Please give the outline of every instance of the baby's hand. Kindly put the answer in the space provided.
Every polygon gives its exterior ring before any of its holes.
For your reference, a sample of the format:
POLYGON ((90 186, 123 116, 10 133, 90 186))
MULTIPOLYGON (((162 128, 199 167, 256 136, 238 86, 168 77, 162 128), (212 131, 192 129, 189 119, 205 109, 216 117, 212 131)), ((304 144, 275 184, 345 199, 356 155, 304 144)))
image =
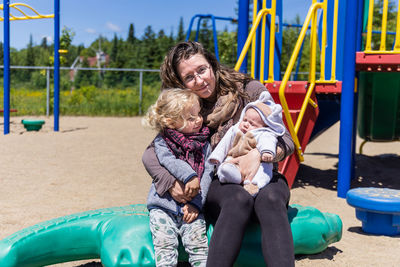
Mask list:
POLYGON ((268 152, 264 152, 262 155, 261 160, 264 162, 272 162, 273 160, 273 156, 272 154, 268 152))
POLYGON ((200 190, 200 184, 199 180, 197 176, 195 176, 185 184, 185 195, 192 198, 198 194, 200 190))
POLYGON ((211 164, 218 165, 220 162, 216 159, 211 159, 209 160, 211 164))
POLYGON ((183 213, 184 213, 183 218, 183 219, 186 223, 190 223, 194 221, 198 216, 199 212, 195 207, 190 204, 186 203, 182 209, 183 213))

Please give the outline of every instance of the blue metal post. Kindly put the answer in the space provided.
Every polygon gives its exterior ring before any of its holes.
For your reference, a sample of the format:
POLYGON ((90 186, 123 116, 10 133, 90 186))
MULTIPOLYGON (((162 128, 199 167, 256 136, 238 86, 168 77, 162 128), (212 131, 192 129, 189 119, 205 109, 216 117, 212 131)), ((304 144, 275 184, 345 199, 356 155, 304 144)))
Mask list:
POLYGON ((3 81, 4 88, 3 97, 3 105, 4 127, 4 133, 5 135, 9 133, 10 119, 10 62, 10 32, 9 9, 9 0, 5 0, 3 9, 4 11, 4 46, 3 50, 4 54, 3 59, 4 57, 4 71, 3 76, 4 74, 3 81))
POLYGON ((198 20, 196 33, 195 40, 197 42, 199 38, 200 28, 201 24, 201 20, 204 19, 210 18, 212 22, 213 31, 214 51, 216 57, 219 62, 219 59, 218 38, 216 27, 216 20, 220 20, 235 21, 235 19, 227 17, 220 17, 210 14, 204 15, 198 14, 194 16, 193 16, 190 22, 186 37, 186 41, 190 40, 191 31, 195 18, 199 18, 198 20))
MULTIPOLYGON (((325 79, 327 80, 331 78, 332 66, 332 60, 336 60, 332 58, 332 53, 333 43, 332 45, 333 37, 333 26, 334 8, 334 1, 328 1, 328 7, 327 5, 328 10, 326 16, 327 14, 327 36, 326 49, 325 70, 325 79)), ((323 22, 322 20, 320 24, 322 26, 323 22)), ((322 28, 320 32, 322 33, 322 28)))
POLYGON ((353 0, 340 1, 346 5, 346 13, 342 18, 346 20, 345 25, 345 33, 344 37, 345 44, 343 54, 344 58, 343 71, 343 82, 341 100, 340 127, 339 159, 338 172, 338 196, 345 199, 347 191, 350 189, 350 183, 353 165, 352 167, 353 160, 352 158, 353 138, 354 102, 355 57, 357 38, 355 38, 357 31, 357 24, 358 2, 359 1, 353 0))
MULTIPOLYGON (((255 79, 260 79, 261 59, 261 34, 262 32, 261 27, 258 27, 256 31, 255 48, 255 55, 254 62, 252 62, 252 64, 254 67, 255 79)), ((258 0, 257 3, 257 15, 262 8, 262 0, 258 0)))
POLYGON ((190 22, 186 37, 185 41, 188 41, 190 38, 192 28, 194 21, 198 15, 196 15, 192 17, 190 22))
POLYGON ((197 27, 195 39, 196 43, 198 41, 199 37, 201 22, 201 21, 204 17, 203 16, 199 16, 198 22, 197 23, 197 27))
MULTIPOLYGON (((237 57, 238 59, 243 48, 246 41, 248 35, 249 21, 249 0, 239 0, 239 5, 238 26, 237 53, 237 57)), ((246 56, 240 68, 240 72, 247 73, 247 56, 246 56)))
MULTIPOLYGON (((346 46, 345 39, 345 34, 347 30, 346 27, 347 22, 345 18, 341 19, 343 17, 339 17, 341 18, 338 18, 337 44, 336 63, 336 80, 341 81, 343 81, 343 75, 345 71, 344 67, 344 51, 346 46)), ((346 14, 346 3, 348 0, 344 1, 339 1, 338 12, 338 14, 346 14)))
POLYGON ((215 17, 212 14, 211 16, 213 31, 214 47, 215 55, 218 61, 219 61, 219 56, 218 41, 216 27, 215 17))
MULTIPOLYGON (((353 134, 352 161, 351 178, 355 178, 355 170, 356 148, 357 125, 358 101, 358 88, 359 82, 358 83, 357 81, 356 87, 357 85, 356 91, 354 97, 354 103, 353 124, 353 134)), ((356 32, 357 30, 356 39, 356 51, 360 51, 361 49, 362 43, 363 21, 364 8, 364 4, 362 0, 358 0, 358 8, 357 25, 356 32)), ((359 77, 359 73, 356 73, 356 79, 359 81, 359 77)))
POLYGON ((54 131, 59 131, 59 78, 60 68, 59 70, 60 65, 59 50, 60 28, 60 0, 55 0, 54 3, 54 11, 55 15, 54 22, 54 73, 54 131))
POLYGON ((275 22, 278 26, 278 31, 276 32, 275 39, 275 48, 274 69, 274 79, 277 80, 281 80, 281 67, 280 63, 281 59, 282 46, 283 28, 282 23, 283 21, 282 0, 277 0, 276 3, 276 17, 275 22))

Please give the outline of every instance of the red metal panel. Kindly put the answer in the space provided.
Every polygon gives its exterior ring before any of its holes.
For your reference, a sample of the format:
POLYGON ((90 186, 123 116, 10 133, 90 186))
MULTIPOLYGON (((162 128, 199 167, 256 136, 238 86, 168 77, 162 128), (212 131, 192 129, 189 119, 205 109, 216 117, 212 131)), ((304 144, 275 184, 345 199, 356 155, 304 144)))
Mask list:
MULTIPOLYGON (((306 93, 306 89, 308 86, 308 82, 290 82, 285 91, 286 99, 293 122, 295 124, 299 114, 301 106, 304 100, 306 93)), ((307 108, 303 118, 303 122, 300 127, 298 133, 299 140, 303 153, 305 150, 318 116, 319 111, 318 107, 314 108, 310 104, 307 108)), ((279 164, 279 169, 282 174, 284 174, 290 187, 293 185, 300 163, 296 153, 294 153, 279 164)), ((280 82, 273 82, 275 83, 265 85, 270 92, 272 96, 277 103, 280 103, 278 91, 279 89, 280 82)), ((315 91, 311 95, 312 100, 317 103, 315 91)), ((284 119, 285 125, 287 121, 284 119)))
POLYGON ((359 71, 384 72, 400 72, 400 54, 367 54, 363 52, 356 52, 356 70, 359 71))

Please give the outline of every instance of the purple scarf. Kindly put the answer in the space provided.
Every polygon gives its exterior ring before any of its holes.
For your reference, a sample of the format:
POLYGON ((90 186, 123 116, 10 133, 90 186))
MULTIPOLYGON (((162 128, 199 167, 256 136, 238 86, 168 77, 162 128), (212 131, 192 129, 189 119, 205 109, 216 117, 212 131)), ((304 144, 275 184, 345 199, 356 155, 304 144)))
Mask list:
POLYGON ((200 180, 204 170, 205 160, 204 155, 202 149, 206 145, 207 141, 210 131, 208 127, 203 127, 198 133, 184 134, 172 129, 166 128, 162 134, 169 148, 177 158, 185 161, 189 163, 189 164, 197 174, 200 180))

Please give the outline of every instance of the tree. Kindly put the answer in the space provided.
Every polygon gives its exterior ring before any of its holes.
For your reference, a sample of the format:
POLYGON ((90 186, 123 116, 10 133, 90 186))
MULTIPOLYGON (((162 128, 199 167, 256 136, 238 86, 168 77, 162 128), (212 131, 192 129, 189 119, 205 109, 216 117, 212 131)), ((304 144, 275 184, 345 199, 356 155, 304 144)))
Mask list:
POLYGON ((176 40, 176 42, 180 42, 185 40, 186 37, 184 29, 183 17, 180 17, 180 19, 178 29, 176 40))
POLYGON ((43 36, 42 41, 40 46, 45 49, 49 48, 48 47, 47 43, 47 39, 48 38, 44 37, 43 36))
POLYGON ((156 65, 156 60, 158 56, 157 53, 157 46, 155 33, 153 31, 151 26, 147 26, 144 33, 142 47, 143 58, 144 62, 142 63, 145 64, 141 67, 146 68, 152 68, 156 65))
POLYGON ((199 32, 199 42, 202 43, 205 48, 210 51, 214 51, 214 47, 213 32, 208 24, 209 20, 207 19, 203 19, 201 25, 199 32))
MULTIPOLYGON (((92 84, 94 74, 92 71, 78 70, 78 71, 75 76, 74 81, 74 85, 76 89, 78 89, 84 86, 88 86, 88 85, 92 84)), ((85 56, 82 61, 81 67, 89 67, 89 64, 87 59, 85 56)))
POLYGON ((130 44, 134 44, 136 39, 135 36, 134 25, 131 23, 129 27, 129 29, 127 41, 130 44))
POLYGON ((25 64, 28 66, 34 66, 35 64, 35 60, 33 48, 33 39, 31 34, 30 36, 30 40, 27 48, 26 59, 25 64))

